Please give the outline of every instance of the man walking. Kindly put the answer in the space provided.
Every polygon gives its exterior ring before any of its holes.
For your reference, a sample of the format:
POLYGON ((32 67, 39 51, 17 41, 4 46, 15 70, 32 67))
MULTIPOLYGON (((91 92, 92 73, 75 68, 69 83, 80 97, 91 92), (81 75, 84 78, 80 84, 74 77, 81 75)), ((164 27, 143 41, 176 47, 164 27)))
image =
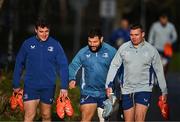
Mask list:
POLYGON ((103 42, 103 38, 102 34, 100 30, 96 28, 93 28, 89 31, 88 36, 88 46, 85 47, 80 50, 74 58, 69 66, 69 81, 70 79, 69 86, 70 88, 74 88, 77 83, 76 78, 77 72, 81 67, 82 69, 82 78, 80 84, 80 88, 81 96, 80 101, 81 121, 91 121, 94 114, 98 106, 98 110, 100 121, 105 121, 102 117, 103 105, 103 101, 107 100, 106 99, 105 86, 105 82, 110 63, 116 52, 116 49, 107 44, 108 43, 103 42))
POLYGON ((55 92, 56 71, 59 71, 57 72, 61 77, 61 89, 59 94, 60 96, 64 96, 66 97, 68 93, 66 89, 67 89, 68 77, 68 64, 66 56, 63 50, 63 49, 58 41, 49 36, 50 28, 50 26, 48 22, 44 19, 40 19, 36 22, 35 27, 35 31, 36 35, 29 38, 25 40, 21 47, 17 56, 16 61, 14 72, 13 81, 13 89, 16 94, 20 89, 20 84, 21 74, 23 70, 23 68, 25 69, 24 90, 24 112, 25 110, 24 121, 27 122, 32 122, 36 114, 36 110, 39 103, 40 103, 40 107, 42 119, 42 121, 51 121, 51 105, 53 102, 53 100, 55 92))
POLYGON ((131 41, 124 43, 118 50, 111 63, 108 73, 106 81, 106 86, 107 96, 109 96, 112 91, 111 84, 120 66, 123 65, 124 69, 123 70, 123 75, 121 80, 122 100, 122 105, 124 113, 125 121, 144 121, 151 99, 153 85, 153 81, 152 77, 153 71, 154 71, 157 77, 162 93, 162 98, 165 103, 166 101, 167 89, 163 71, 163 66, 162 66, 159 54, 155 48, 147 42, 144 40, 145 33, 142 28, 142 26, 138 24, 135 24, 131 26, 130 31, 130 35, 131 41))

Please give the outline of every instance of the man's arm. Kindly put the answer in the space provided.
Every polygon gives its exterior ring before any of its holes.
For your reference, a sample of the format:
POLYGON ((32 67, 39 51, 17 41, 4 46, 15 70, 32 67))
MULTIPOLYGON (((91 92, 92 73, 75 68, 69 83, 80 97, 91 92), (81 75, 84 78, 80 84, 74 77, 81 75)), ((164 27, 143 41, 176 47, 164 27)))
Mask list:
POLYGON ((14 71, 13 76, 13 88, 15 92, 18 91, 19 91, 21 75, 23 70, 24 64, 25 66, 26 51, 25 42, 24 42, 21 47, 17 55, 16 60, 14 71))
POLYGON ((153 68, 157 77, 158 82, 161 89, 162 95, 166 95, 167 93, 167 87, 164 74, 163 67, 160 57, 160 56, 157 50, 155 48, 154 51, 154 55, 152 63, 153 68))
POLYGON ((119 49, 115 55, 112 61, 107 75, 105 87, 106 89, 107 96, 109 96, 112 91, 112 87, 113 81, 119 68, 122 63, 122 60, 120 55, 121 49, 119 49))
POLYGON ((58 44, 58 48, 59 46, 58 50, 58 54, 56 58, 58 66, 58 70, 60 74, 61 80, 61 89, 67 89, 68 83, 68 63, 67 58, 63 49, 59 43, 58 44))
POLYGON ((67 58, 63 49, 61 45, 60 44, 59 42, 58 45, 58 50, 57 54, 58 53, 56 58, 58 66, 58 70, 60 74, 61 80, 61 87, 59 95, 60 97, 64 97, 68 96, 68 90, 67 92, 68 82, 68 63, 67 58))
POLYGON ((172 34, 171 32, 172 41, 171 39, 172 43, 173 43, 177 41, 177 32, 173 24, 172 27, 172 34))
POLYGON ((155 36, 155 32, 154 27, 155 29, 154 25, 154 23, 150 29, 148 37, 148 42, 153 45, 154 45, 155 36))
POLYGON ((79 51, 77 55, 74 57, 72 61, 69 65, 69 79, 70 83, 69 84, 69 88, 74 88, 76 83, 76 76, 79 69, 81 68, 82 64, 80 57, 80 55, 82 55, 81 51, 79 51))

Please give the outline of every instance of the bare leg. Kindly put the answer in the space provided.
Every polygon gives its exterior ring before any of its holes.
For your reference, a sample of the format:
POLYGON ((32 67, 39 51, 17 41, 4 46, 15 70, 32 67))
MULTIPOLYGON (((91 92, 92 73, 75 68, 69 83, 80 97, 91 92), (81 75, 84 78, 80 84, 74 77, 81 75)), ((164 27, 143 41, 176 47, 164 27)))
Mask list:
POLYGON ((84 104, 80 106, 80 109, 82 118, 81 122, 86 122, 91 121, 94 114, 97 108, 97 104, 84 104))
POLYGON ((132 107, 132 108, 125 110, 124 109, 124 114, 125 122, 132 122, 136 119, 134 117, 135 111, 134 112, 135 108, 135 107, 132 107))
POLYGON ((34 118, 36 114, 37 105, 39 104, 39 98, 38 100, 34 100, 26 101, 24 103, 24 109, 25 113, 24 118, 24 122, 33 122, 34 118))
POLYGON ((45 122, 50 122, 51 120, 51 104, 46 104, 41 102, 40 105, 41 105, 40 108, 41 106, 41 111, 42 121, 45 122))
POLYGON ((136 103, 135 112, 135 121, 140 122, 144 122, 145 120, 146 115, 148 108, 147 106, 140 104, 136 103))

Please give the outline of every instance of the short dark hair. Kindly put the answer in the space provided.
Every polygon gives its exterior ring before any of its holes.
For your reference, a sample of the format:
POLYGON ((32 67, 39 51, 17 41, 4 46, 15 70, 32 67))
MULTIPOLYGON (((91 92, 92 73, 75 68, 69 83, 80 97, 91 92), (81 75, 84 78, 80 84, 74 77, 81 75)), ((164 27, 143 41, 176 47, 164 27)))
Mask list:
POLYGON ((123 16, 120 20, 125 20, 129 22, 129 18, 127 16, 123 16))
POLYGON ((164 12, 162 12, 161 14, 160 12, 159 18, 162 18, 160 17, 164 18, 168 18, 168 14, 164 12))
POLYGON ((38 18, 35 24, 35 26, 36 29, 39 27, 45 28, 44 27, 50 28, 50 25, 47 19, 43 18, 38 18))
POLYGON ((100 39, 102 37, 102 33, 100 29, 98 28, 93 27, 93 28, 90 29, 88 33, 88 37, 92 38, 96 36, 98 36, 100 39))
POLYGON ((134 30, 135 29, 142 29, 140 30, 144 31, 142 25, 138 23, 135 23, 131 25, 130 28, 130 29, 134 30))

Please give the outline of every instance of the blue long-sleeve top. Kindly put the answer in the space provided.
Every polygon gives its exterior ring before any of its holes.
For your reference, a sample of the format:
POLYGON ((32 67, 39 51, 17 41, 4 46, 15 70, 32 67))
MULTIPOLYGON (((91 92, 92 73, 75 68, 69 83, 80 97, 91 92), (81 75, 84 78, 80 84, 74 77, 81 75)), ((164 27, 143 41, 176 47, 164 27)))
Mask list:
POLYGON ((102 47, 98 52, 94 53, 89 50, 88 46, 85 47, 80 50, 77 54, 72 61, 69 66, 69 80, 76 80, 76 76, 79 69, 82 68, 82 76, 80 84, 81 94, 82 95, 88 95, 94 97, 105 97, 105 82, 107 74, 111 61, 114 56, 116 52, 116 49, 106 43, 104 43, 103 42, 102 47))
POLYGON ((117 40, 121 39, 123 42, 124 43, 130 40, 130 29, 128 29, 118 28, 117 30, 113 31, 111 36, 110 39, 110 44, 114 45, 115 44, 117 40))
POLYGON ((24 41, 24 42, 21 47, 16 58, 16 62, 14 71, 13 80, 13 88, 19 88, 20 86, 21 75, 24 68, 25 70, 24 85, 27 86, 35 88, 45 88, 54 87, 56 82, 55 83, 57 74, 61 77, 61 88, 63 89, 67 89, 68 79, 68 62, 65 54, 63 49, 58 41, 50 37, 45 41, 41 41, 35 36, 33 36, 24 41))

